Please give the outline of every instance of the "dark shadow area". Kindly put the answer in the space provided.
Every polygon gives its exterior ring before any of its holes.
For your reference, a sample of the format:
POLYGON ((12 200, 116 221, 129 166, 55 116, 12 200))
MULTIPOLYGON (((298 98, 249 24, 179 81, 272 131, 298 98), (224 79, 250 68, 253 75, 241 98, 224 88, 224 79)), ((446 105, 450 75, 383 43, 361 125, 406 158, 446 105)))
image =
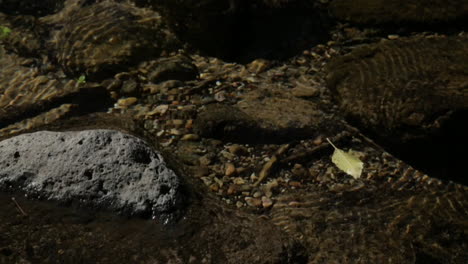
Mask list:
POLYGON ((235 1, 230 5, 228 1, 221 1, 216 3, 200 4, 167 4, 159 10, 168 20, 174 31, 180 38, 191 46, 206 55, 240 63, 246 63, 259 58, 278 60, 283 60, 299 54, 305 49, 328 40, 328 29, 332 24, 325 12, 316 7, 311 2, 297 1, 274 7, 258 1, 235 1))
POLYGON ((456 113, 444 124, 436 135, 422 139, 415 139, 403 144, 384 142, 381 140, 378 141, 385 149, 397 157, 419 170, 433 177, 445 180, 450 180, 464 185, 468 185, 468 176, 466 168, 466 151, 468 148, 468 110, 456 113))

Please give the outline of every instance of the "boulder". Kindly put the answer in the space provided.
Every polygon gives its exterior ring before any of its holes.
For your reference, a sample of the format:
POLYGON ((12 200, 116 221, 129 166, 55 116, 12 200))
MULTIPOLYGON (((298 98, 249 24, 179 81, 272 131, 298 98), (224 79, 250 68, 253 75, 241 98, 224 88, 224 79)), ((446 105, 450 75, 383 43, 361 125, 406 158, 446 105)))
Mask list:
POLYGON ((57 132, 43 131, 17 136, 0 142, 0 188, 4 189, 21 190, 34 197, 49 199, 64 202, 77 202, 94 206, 98 208, 108 208, 125 214, 136 215, 168 216, 180 202, 180 181, 178 176, 166 166, 162 156, 142 140, 136 137, 113 130, 88 130, 84 131, 57 132))

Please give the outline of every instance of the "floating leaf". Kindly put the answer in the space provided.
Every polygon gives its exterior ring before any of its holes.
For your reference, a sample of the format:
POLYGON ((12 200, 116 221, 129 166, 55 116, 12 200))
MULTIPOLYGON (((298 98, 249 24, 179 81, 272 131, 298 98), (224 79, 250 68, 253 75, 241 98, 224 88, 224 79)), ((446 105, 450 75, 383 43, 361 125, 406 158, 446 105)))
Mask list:
POLYGON ((338 148, 327 138, 327 141, 332 145, 335 150, 332 156, 332 162, 341 170, 357 179, 359 178, 362 172, 363 167, 363 163, 358 157, 353 154, 352 155, 353 150, 349 150, 348 153, 338 148))

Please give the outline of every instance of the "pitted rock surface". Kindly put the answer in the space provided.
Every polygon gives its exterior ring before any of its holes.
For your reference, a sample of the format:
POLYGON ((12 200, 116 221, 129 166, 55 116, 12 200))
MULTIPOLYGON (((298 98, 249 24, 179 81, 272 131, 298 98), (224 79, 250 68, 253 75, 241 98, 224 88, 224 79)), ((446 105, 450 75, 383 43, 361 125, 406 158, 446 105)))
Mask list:
POLYGON ((0 143, 1 156, 0 185, 3 189, 11 188, 24 190, 26 193, 49 199, 65 201, 70 200, 77 200, 100 207, 109 208, 130 214, 158 216, 175 209, 180 199, 179 187, 180 183, 178 176, 171 170, 167 168, 162 156, 138 138, 112 130, 90 130, 79 132, 55 132, 43 131, 22 135, 5 140, 0 143))

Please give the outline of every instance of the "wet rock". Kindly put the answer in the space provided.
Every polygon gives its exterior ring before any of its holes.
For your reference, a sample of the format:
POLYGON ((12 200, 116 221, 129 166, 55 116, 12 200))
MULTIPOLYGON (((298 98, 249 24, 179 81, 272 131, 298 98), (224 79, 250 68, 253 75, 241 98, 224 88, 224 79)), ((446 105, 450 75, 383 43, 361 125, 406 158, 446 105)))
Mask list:
POLYGON ((195 79, 198 75, 198 71, 197 67, 193 64, 191 59, 186 56, 180 55, 172 57, 160 59, 149 63, 147 67, 149 70, 148 78, 150 82, 157 83, 169 80, 176 80, 183 81, 195 79))
POLYGON ((104 109, 112 104, 112 100, 105 88, 94 84, 80 84, 75 80, 57 79, 42 75, 40 69, 20 66, 20 61, 17 57, 8 55, 0 59, 1 68, 0 69, 0 128, 19 120, 37 115, 50 109, 58 107, 64 103, 79 104, 81 112, 88 112, 99 109, 104 109))
POLYGON ((112 75, 120 71, 128 70, 128 66, 134 65, 138 62, 159 56, 164 51, 174 50, 178 47, 174 36, 162 26, 162 21, 158 14, 154 12, 135 8, 131 5, 105 1, 66 12, 48 23, 63 24, 62 28, 55 33, 50 44, 54 47, 55 58, 69 76, 78 76, 85 74, 90 79, 101 79, 112 75))
POLYGON ((143 141, 135 137, 112 130, 89 130, 78 132, 55 132, 43 131, 17 136, 0 142, 0 149, 2 154, 0 158, 0 185, 2 189, 14 188, 22 190, 31 195, 42 198, 63 201, 77 201, 102 208, 109 208, 124 213, 159 216, 176 209, 181 197, 179 191, 180 181, 176 174, 167 167, 161 155, 152 149, 143 141))
POLYGON ((320 110, 317 104, 306 100, 293 97, 283 92, 278 91, 273 95, 270 90, 257 90, 244 95, 242 100, 237 104, 238 108, 251 117, 258 126, 258 130, 262 132, 266 141, 273 141, 278 142, 286 140, 299 139, 316 135, 327 127, 329 133, 332 131, 331 127, 334 125, 338 126, 337 122, 333 121, 331 117, 320 110))
POLYGON ((437 0, 428 2, 424 0, 413 1, 395 0, 391 1, 381 0, 334 0, 330 6, 330 12, 338 18, 358 23, 375 24, 415 23, 422 24, 434 24, 438 22, 451 22, 463 19, 468 16, 468 3, 463 0, 437 0))
POLYGON ((0 11, 8 14, 15 15, 20 14, 38 16, 42 16, 54 13, 63 8, 65 0, 46 0, 38 2, 39 1, 31 0, 20 1, 12 0, 0 0, 0 11))
POLYGON ((255 132, 256 126, 253 120, 246 114, 235 107, 222 104, 211 104, 206 106, 204 110, 199 114, 194 122, 194 131, 202 137, 209 137, 236 141, 240 140, 244 141, 252 140, 258 133, 255 132))
POLYGON ((0 42, 7 51, 16 53, 22 56, 39 56, 39 54, 43 53, 43 41, 40 37, 46 32, 46 28, 35 17, 22 15, 16 16, 8 16, 0 13, 0 23, 2 27, 6 27, 11 30, 9 33, 0 37, 0 42))
POLYGON ((468 81, 468 41, 466 37, 438 37, 436 38, 416 38, 391 40, 358 48, 352 52, 331 62, 328 66, 328 86, 334 93, 342 109, 349 118, 377 134, 390 137, 394 136, 396 140, 407 138, 422 136, 440 128, 453 112, 468 109, 468 94, 465 86, 468 81))

